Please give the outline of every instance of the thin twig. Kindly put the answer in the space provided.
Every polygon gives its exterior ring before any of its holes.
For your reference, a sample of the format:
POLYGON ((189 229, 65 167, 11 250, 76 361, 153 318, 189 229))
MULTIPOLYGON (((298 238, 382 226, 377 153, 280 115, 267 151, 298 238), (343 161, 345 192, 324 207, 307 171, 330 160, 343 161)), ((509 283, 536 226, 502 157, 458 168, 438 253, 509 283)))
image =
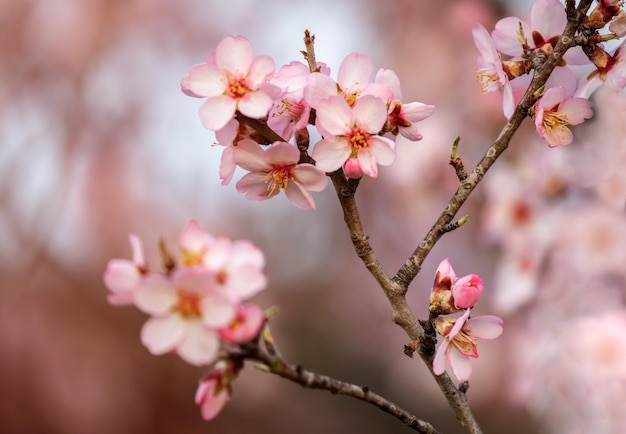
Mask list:
MULTIPOLYGON (((274 354, 266 353, 258 346, 258 341, 241 347, 241 352, 233 356, 262 363, 262 370, 277 375, 310 389, 325 390, 333 394, 348 396, 363 401, 376 407, 382 411, 391 415, 398 419, 404 424, 417 432, 425 434, 436 434, 440 433, 432 425, 420 419, 388 399, 370 390, 369 386, 361 386, 343 381, 305 369, 298 365, 289 365, 281 358, 271 338, 274 354)), ((271 336, 267 327, 264 338, 266 344, 267 337, 271 336)))

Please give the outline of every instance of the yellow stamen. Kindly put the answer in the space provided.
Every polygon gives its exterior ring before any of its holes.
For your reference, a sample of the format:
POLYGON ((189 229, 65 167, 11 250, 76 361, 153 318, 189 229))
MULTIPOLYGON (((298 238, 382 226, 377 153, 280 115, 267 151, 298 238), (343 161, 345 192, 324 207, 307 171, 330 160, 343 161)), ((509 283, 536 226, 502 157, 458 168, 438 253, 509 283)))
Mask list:
POLYGON ((200 309, 200 299, 199 295, 195 292, 182 290, 178 290, 178 300, 173 309, 185 318, 200 318, 201 314, 200 309))

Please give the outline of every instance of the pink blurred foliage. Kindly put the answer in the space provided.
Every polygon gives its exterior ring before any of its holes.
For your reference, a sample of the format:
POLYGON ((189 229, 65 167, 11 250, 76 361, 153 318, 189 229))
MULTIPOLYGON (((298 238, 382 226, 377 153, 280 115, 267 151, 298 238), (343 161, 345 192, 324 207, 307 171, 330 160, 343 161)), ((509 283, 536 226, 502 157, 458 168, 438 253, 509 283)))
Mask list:
MULTIPOLYGON (((226 34, 264 33, 268 24, 257 17, 291 17, 296 50, 284 55, 292 60, 301 46, 301 31, 310 26, 318 41, 339 37, 316 28, 307 15, 294 19, 284 1, 238 3, 226 12, 198 1, 34 1, 0 3, 0 71, 4 82, 0 90, 0 342, 0 432, 20 433, 257 432, 289 433, 396 432, 397 422, 356 402, 303 389, 246 368, 233 386, 233 400, 209 426, 202 420, 192 398, 202 372, 171 356, 151 357, 138 341, 143 317, 139 312, 109 307, 100 275, 110 257, 131 257, 126 237, 132 231, 142 238, 146 252, 154 252, 159 234, 173 246, 181 226, 191 218, 198 218, 209 232, 253 240, 267 252, 269 289, 256 300, 262 306, 280 305, 281 312, 273 321, 273 333, 288 361, 371 387, 424 416, 446 433, 459 429, 424 366, 401 355, 405 339, 391 321, 387 302, 354 254, 331 191, 316 196, 317 211, 304 215, 287 204, 248 203, 230 187, 221 187, 217 179, 218 151, 209 146, 215 140, 197 125, 197 107, 181 110, 178 79, 226 34)), ((616 406, 624 401, 624 340, 616 330, 623 329, 626 250, 624 219, 626 144, 625 99, 607 92, 596 94, 596 117, 576 131, 575 143, 552 151, 536 139, 529 123, 463 210, 472 216, 465 226, 442 239, 412 286, 409 301, 419 317, 426 316, 433 273, 441 259, 449 255, 459 273, 477 272, 485 279, 482 312, 503 315, 507 328, 499 340, 482 343, 468 396, 486 432, 529 432, 538 424, 555 433, 565 432, 573 425, 608 432, 622 420, 616 406)), ((405 99, 436 105, 436 114, 419 125, 424 139, 416 144, 399 138, 394 168, 381 168, 378 181, 364 180, 357 198, 372 243, 388 272, 395 272, 433 222, 457 186, 453 170, 447 166, 450 143, 461 134, 460 152, 468 166, 478 160, 503 123, 499 96, 480 96, 473 69, 477 54, 470 35, 476 21, 491 29, 501 13, 482 1, 431 2, 397 1, 392 9, 370 0, 364 17, 371 26, 366 40, 356 39, 351 51, 369 51, 376 65, 394 70, 400 76, 405 99)), ((310 5, 322 17, 328 4, 310 5)), ((147 253, 147 262, 157 265, 157 255, 147 253)), ((317 52, 319 62, 333 53, 317 52)))

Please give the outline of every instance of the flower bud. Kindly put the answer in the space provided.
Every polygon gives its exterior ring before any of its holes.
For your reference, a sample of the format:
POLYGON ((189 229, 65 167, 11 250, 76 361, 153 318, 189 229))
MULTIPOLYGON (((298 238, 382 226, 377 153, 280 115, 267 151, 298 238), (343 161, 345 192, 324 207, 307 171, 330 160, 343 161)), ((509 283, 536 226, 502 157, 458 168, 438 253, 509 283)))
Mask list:
POLYGON ((452 286, 456 280, 456 275, 450 263, 448 258, 445 258, 439 265, 437 269, 433 286, 430 296, 430 301, 429 308, 430 312, 438 314, 447 314, 457 312, 459 309, 454 306, 454 302, 452 296, 452 286))
POLYGON ((348 159, 344 164, 343 170, 345 174, 348 178, 357 179, 361 178, 364 172, 363 171, 360 163, 357 158, 353 157, 348 159))
POLYGON ((455 282, 451 290, 453 298, 454 306, 459 309, 467 309, 474 306, 482 294, 484 287, 482 279, 477 274, 470 274, 459 279, 455 282))

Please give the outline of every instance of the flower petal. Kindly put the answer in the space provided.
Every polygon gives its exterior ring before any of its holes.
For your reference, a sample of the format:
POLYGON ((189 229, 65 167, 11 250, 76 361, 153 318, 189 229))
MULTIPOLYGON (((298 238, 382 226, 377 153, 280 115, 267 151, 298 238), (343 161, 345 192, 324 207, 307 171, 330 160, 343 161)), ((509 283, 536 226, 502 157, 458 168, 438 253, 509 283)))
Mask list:
MULTIPOLYGON (((536 0, 531 8, 530 21, 532 29, 537 31, 546 39, 562 33, 567 23, 567 18, 563 4, 558 0, 536 0)), ((526 34, 526 38, 530 41, 532 35, 526 34)))
POLYGON ((247 75, 254 57, 253 48, 250 42, 245 38, 241 36, 233 37, 230 36, 223 39, 218 45, 216 49, 216 54, 215 61, 218 68, 229 72, 236 76, 239 75, 243 77, 247 75))
POLYGON ((217 328, 226 326, 234 319, 236 312, 234 304, 224 296, 218 293, 204 295, 200 302, 200 308, 203 324, 207 327, 217 328))
POLYGON ((444 338, 437 350, 433 362, 433 372, 437 375, 441 375, 445 371, 447 358, 446 353, 450 345, 450 341, 444 338))
POLYGON ((134 302, 137 307, 145 313, 152 315, 161 315, 167 313, 177 301, 177 297, 176 290, 171 281, 159 274, 154 274, 146 277, 143 282, 136 290, 134 298, 134 302))
POLYGON ((214 330, 204 327, 200 321, 194 321, 189 323, 186 334, 176 349, 177 354, 186 361, 194 366, 198 366, 213 363, 217 357, 219 349, 220 342, 218 333, 214 330))
POLYGON ((264 157, 264 151, 254 140, 248 139, 243 139, 238 142, 237 146, 234 147, 233 158, 234 163, 242 168, 251 172, 268 172, 271 168, 266 161, 264 157))
POLYGON ((503 320, 496 316, 488 315, 471 318, 464 324, 464 330, 468 332, 472 336, 481 339, 494 339, 501 335, 503 331, 503 320))
POLYGON ((365 128, 369 133, 376 134, 379 132, 387 120, 387 110, 385 102, 381 99, 371 95, 366 95, 356 100, 354 105, 352 111, 357 124, 358 124, 365 128))
POLYGON ((395 143, 391 140, 385 137, 379 136, 373 136, 368 139, 368 144, 371 151, 375 157, 378 164, 385 166, 391 164, 395 159, 396 154, 395 151, 395 143))
POLYGON ((203 126, 214 131, 223 128, 234 116, 237 104, 235 100, 229 96, 225 95, 219 95, 219 96, 208 98, 201 107, 199 111, 200 118, 203 126))
POLYGON ((325 189, 328 184, 328 179, 323 171, 311 164, 305 163, 303 164, 299 164, 292 170, 292 174, 300 185, 307 190, 316 191, 321 191, 325 189))
POLYGON ((315 144, 312 155, 314 160, 316 161, 316 167, 325 172, 332 172, 340 168, 349 157, 350 155, 351 149, 347 141, 338 137, 330 137, 315 144))
POLYGON ((158 355, 173 351, 183 338, 186 331, 187 325, 185 321, 178 314, 173 314, 163 317, 154 317, 149 319, 143 326, 141 332, 141 341, 147 347, 151 354, 158 355))
POLYGON ((339 69, 337 82, 344 92, 349 94, 354 92, 358 89, 363 89, 368 83, 373 70, 373 65, 371 59, 367 55, 354 52, 348 55, 342 62, 339 69))
MULTIPOLYGON (((354 118, 352 110, 346 101, 341 97, 335 96, 331 96, 319 102, 316 113, 317 118, 316 122, 319 122, 324 131, 334 135, 346 135, 354 123, 354 118)), ((320 133, 325 134, 321 130, 320 133)))
POLYGON ((455 377, 460 381, 466 381, 470 378, 472 371, 471 358, 465 355, 453 346, 448 353, 448 362, 450 366, 455 377))
POLYGON ((290 201, 296 206, 302 209, 314 209, 315 205, 314 201, 310 194, 302 187, 295 182, 290 182, 285 189, 285 194, 290 201))
POLYGON ((256 91, 250 91, 238 101, 237 107, 242 114, 254 119, 260 119, 265 117, 268 113, 272 106, 272 99, 264 92, 260 90, 256 91))

